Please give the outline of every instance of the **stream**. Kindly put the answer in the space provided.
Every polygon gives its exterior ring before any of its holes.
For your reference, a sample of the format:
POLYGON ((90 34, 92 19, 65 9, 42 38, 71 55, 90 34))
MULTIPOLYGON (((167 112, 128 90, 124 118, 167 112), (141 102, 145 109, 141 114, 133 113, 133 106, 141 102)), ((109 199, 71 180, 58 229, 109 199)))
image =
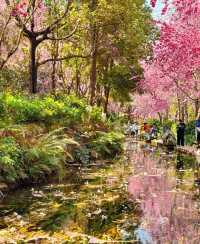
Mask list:
POLYGON ((57 243, 122 243, 163 244, 167 243, 178 244, 200 244, 200 172, 197 160, 190 156, 166 152, 161 149, 133 142, 130 138, 126 140, 126 155, 112 163, 104 163, 81 167, 77 165, 69 168, 69 176, 61 182, 54 181, 49 184, 20 189, 5 196, 0 203, 0 244, 13 243, 57 243))

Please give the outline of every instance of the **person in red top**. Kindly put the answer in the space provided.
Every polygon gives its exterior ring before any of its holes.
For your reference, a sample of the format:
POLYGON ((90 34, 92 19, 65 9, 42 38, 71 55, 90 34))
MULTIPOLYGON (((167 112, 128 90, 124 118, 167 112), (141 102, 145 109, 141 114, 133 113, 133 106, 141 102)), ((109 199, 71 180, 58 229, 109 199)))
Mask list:
POLYGON ((144 123, 144 129, 145 133, 149 133, 150 131, 150 126, 146 123, 144 123))

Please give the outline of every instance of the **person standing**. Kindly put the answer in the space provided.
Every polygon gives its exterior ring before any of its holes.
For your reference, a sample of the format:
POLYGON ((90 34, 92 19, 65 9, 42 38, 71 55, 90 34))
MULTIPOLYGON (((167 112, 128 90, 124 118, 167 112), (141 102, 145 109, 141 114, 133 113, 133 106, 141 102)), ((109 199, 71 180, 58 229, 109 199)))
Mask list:
POLYGON ((157 137, 157 129, 155 125, 152 125, 150 132, 150 136, 152 139, 156 139, 157 137))
POLYGON ((136 122, 134 122, 131 127, 131 134, 132 136, 137 138, 138 132, 138 126, 136 122))
POLYGON ((177 126, 177 145, 185 146, 184 145, 184 143, 185 139, 184 141, 185 133, 185 124, 180 118, 179 123, 177 126))
POLYGON ((196 126, 196 131, 197 145, 198 149, 200 146, 200 116, 199 114, 196 121, 196 125, 195 128, 196 126))
POLYGON ((150 128, 149 124, 145 122, 143 128, 145 133, 149 133, 150 132, 150 128))
POLYGON ((151 141, 150 134, 150 129, 151 129, 149 124, 145 122, 143 126, 144 134, 144 138, 146 142, 150 142, 151 141))

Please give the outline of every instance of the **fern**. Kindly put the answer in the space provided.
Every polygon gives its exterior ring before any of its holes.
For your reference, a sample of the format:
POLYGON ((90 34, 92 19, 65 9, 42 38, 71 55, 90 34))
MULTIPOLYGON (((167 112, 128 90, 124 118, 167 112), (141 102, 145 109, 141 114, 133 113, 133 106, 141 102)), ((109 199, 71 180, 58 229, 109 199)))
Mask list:
POLYGON ((25 161, 28 162, 29 168, 29 172, 31 176, 36 177, 39 175, 46 173, 50 174, 54 171, 57 171, 59 175, 63 175, 64 169, 64 164, 67 157, 72 157, 69 150, 68 149, 69 146, 79 146, 79 144, 74 140, 61 133, 62 132, 63 133, 64 128, 59 128, 49 133, 44 135, 40 135, 40 136, 36 141, 35 145, 34 145, 30 148, 28 148, 25 154, 25 161))

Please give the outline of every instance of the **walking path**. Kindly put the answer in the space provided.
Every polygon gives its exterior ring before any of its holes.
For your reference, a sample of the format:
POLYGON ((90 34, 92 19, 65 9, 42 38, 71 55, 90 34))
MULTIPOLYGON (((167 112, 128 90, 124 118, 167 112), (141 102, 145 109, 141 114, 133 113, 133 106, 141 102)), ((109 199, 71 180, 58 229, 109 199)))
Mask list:
POLYGON ((189 145, 185 146, 177 146, 177 151, 191 155, 198 156, 200 156, 200 150, 193 146, 187 146, 189 145))
MULTIPOLYGON (((194 146, 185 145, 187 146, 185 146, 178 146, 177 145, 176 150, 179 152, 190 155, 194 156, 199 157, 200 160, 200 149, 198 149, 194 146)), ((151 144, 154 146, 161 146, 163 145, 163 141, 161 139, 159 140, 153 140, 151 144)), ((138 140, 134 139, 136 140, 132 139, 132 142, 136 142, 137 141, 138 143, 138 140)), ((144 141, 140 141, 141 143, 145 143, 144 141)))

